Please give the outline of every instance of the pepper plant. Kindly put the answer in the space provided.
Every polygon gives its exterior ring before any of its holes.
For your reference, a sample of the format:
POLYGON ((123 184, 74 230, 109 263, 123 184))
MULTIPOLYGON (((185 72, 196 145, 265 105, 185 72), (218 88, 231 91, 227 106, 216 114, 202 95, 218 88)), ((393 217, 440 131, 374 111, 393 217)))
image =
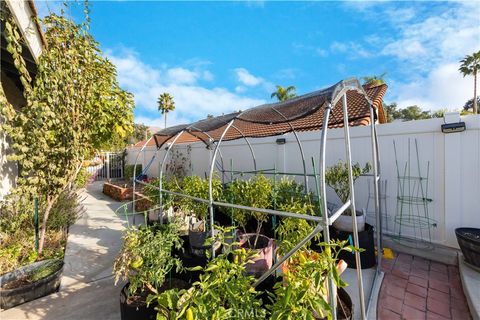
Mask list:
MULTIPOLYGON (((183 179, 182 184, 183 192, 188 195, 199 198, 205 199, 209 199, 209 183, 208 179, 203 179, 198 176, 188 176, 183 179)), ((197 218, 204 221, 208 215, 208 211, 209 207, 207 203, 200 202, 192 199, 184 198, 181 201, 181 206, 184 210, 193 212, 197 218)), ((223 189, 221 182, 218 178, 212 177, 212 192, 214 201, 221 199, 222 195, 223 189)))
POLYGON ((19 72, 26 104, 15 109, 8 101, 0 85, 0 97, 1 113, 5 120, 1 127, 10 139, 13 153, 8 159, 18 163, 18 177, 10 199, 13 204, 18 203, 18 198, 25 198, 32 202, 35 197, 39 198, 43 217, 38 254, 42 253, 49 214, 60 194, 73 183, 82 166, 82 160, 92 155, 95 150, 120 137, 126 137, 132 129, 133 119, 133 100, 131 95, 120 88, 116 78, 116 67, 103 56, 98 44, 88 32, 89 25, 88 6, 85 6, 85 22, 78 24, 62 16, 51 14, 42 20, 46 27, 45 36, 47 44, 38 62, 35 80, 31 79, 22 56, 21 37, 12 18, 5 18, 5 37, 7 41, 7 50, 12 56, 15 66, 19 72))
POLYGON ((130 283, 128 290, 129 296, 145 291, 151 294, 157 294, 159 289, 164 283, 169 271, 176 270, 178 273, 181 269, 181 261, 177 258, 172 256, 172 250, 176 249, 180 251, 183 242, 179 234, 179 224, 176 222, 166 224, 159 224, 152 226, 141 226, 140 228, 132 227, 125 232, 123 246, 119 254, 114 262, 113 269, 116 283, 121 279, 128 280, 130 283))

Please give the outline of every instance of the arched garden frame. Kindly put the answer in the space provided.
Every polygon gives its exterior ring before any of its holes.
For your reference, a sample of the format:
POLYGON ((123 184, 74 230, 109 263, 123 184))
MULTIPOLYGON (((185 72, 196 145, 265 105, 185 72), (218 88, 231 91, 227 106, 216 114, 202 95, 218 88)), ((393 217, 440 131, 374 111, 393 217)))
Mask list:
MULTIPOLYGON (((376 111, 371 100, 357 79, 348 79, 339 82, 331 87, 279 103, 269 104, 239 112, 199 121, 189 125, 181 125, 165 129, 155 134, 151 139, 155 140, 157 148, 155 155, 166 145, 168 146, 160 164, 159 185, 155 186, 159 191, 159 208, 163 211, 163 194, 170 194, 191 199, 208 204, 210 229, 212 236, 214 236, 214 206, 240 209, 264 213, 271 215, 301 219, 314 222, 316 226, 310 234, 274 263, 272 267, 255 282, 254 287, 263 281, 304 245, 322 231, 325 242, 330 242, 329 226, 347 209, 355 212, 355 196, 352 169, 350 125, 356 118, 349 112, 348 99, 364 99, 369 106, 370 128, 376 223, 377 268, 372 288, 381 280, 382 240, 382 223, 379 211, 379 197, 378 184, 380 177, 378 146, 375 122, 376 118, 376 111), (239 173, 232 170, 224 170, 224 161, 221 150, 222 142, 244 138, 252 156, 253 170, 244 173, 258 173, 288 176, 303 176, 306 191, 308 191, 308 178, 314 178, 321 212, 314 216, 263 208, 254 208, 226 202, 214 201, 212 191, 212 184, 217 158, 220 157, 222 178, 226 172, 239 173), (213 148, 208 174, 209 184, 209 198, 204 199, 164 189, 162 183, 166 163, 172 148, 183 135, 193 142, 202 141, 209 149, 213 148), (344 140, 349 182, 350 199, 329 216, 327 206, 325 174, 326 170, 326 147, 328 127, 344 127, 344 140), (293 133, 298 146, 304 173, 273 172, 269 169, 258 169, 254 150, 248 138, 263 137, 286 134, 293 133), (306 162, 303 145, 296 131, 319 130, 321 136, 319 150, 318 173, 312 158, 313 174, 307 173, 306 162)), ((362 319, 367 319, 360 256, 358 250, 355 255, 361 315, 362 319)), ((331 277, 328 282, 330 304, 333 310, 332 315, 336 319, 336 288, 331 277)), ((136 184, 147 184, 137 179, 136 166, 140 155, 150 140, 150 138, 138 153, 134 168, 134 202, 136 184)), ((352 214, 353 239, 355 247, 359 247, 356 217, 352 214)), ((372 300, 373 289, 370 291, 369 304, 372 300)), ((132 206, 135 214, 135 205, 132 206)))

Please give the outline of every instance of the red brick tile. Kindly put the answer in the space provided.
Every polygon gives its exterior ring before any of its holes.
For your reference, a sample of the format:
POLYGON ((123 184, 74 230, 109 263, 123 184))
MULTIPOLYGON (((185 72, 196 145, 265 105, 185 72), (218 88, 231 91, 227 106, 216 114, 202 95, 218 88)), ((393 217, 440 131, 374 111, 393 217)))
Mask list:
POLYGON ((429 277, 429 272, 425 270, 420 269, 416 269, 414 267, 411 271, 411 275, 412 275, 426 279, 430 278, 429 277))
POLYGON ((462 289, 452 287, 451 289, 450 287, 451 295, 454 297, 458 299, 462 299, 464 300, 466 299, 462 289))
POLYGON ((422 311, 426 311, 426 298, 407 292, 405 295, 404 304, 419 310, 422 311))
POLYGON ((469 311, 467 310, 458 310, 454 308, 452 310, 451 308, 452 319, 457 320, 466 320, 471 319, 471 316, 469 311))
POLYGON ((427 289, 425 288, 412 283, 408 283, 407 288, 407 292, 409 292, 422 297, 427 297, 427 289))
POLYGON ((391 271, 392 270, 394 265, 394 261, 392 260, 386 259, 382 259, 382 266, 383 270, 387 271, 391 271))
POLYGON ((450 311, 449 304, 446 304, 432 298, 428 297, 427 300, 427 310, 431 311, 431 312, 439 314, 445 317, 450 318, 450 311))
POLYGON ((397 261, 405 262, 410 263, 413 261, 413 256, 411 255, 406 254, 402 253, 400 253, 397 257, 397 261))
POLYGON ((425 311, 421 311, 411 307, 405 305, 402 314, 402 319, 409 320, 425 320, 426 318, 426 313, 425 311))
POLYGON ((377 320, 399 320, 401 319, 400 315, 392 311, 385 308, 383 308, 379 306, 378 308, 379 308, 377 315, 377 320))
POLYGON ((396 276, 407 280, 409 279, 409 272, 402 270, 396 269, 395 266, 391 273, 396 276))
POLYGON ((384 290, 384 293, 397 298, 403 300, 405 296, 405 288, 399 287, 392 284, 386 284, 382 289, 383 292, 384 290))
POLYGON ((462 299, 458 299, 452 296, 450 301, 451 303, 451 307, 460 311, 468 311, 469 309, 466 300, 462 299))
POLYGON ((459 270, 457 266, 455 266, 449 265, 448 268, 449 277, 455 276, 459 276, 459 270))
POLYGON ((423 287, 427 288, 428 286, 428 280, 426 279, 415 276, 410 276, 409 278, 409 282, 420 286, 423 287))
POLYGON ((403 302, 403 300, 387 295, 385 297, 381 302, 384 308, 388 309, 396 313, 401 314, 402 310, 403 302))
POLYGON ((444 281, 439 281, 435 279, 430 279, 429 282, 429 287, 434 289, 448 294, 449 292, 450 287, 449 287, 448 283, 442 282, 444 281))
POLYGON ((430 269, 430 265, 428 261, 420 261, 414 260, 412 264, 412 268, 419 269, 427 271, 431 270, 430 269))
POLYGON ((431 271, 435 271, 443 274, 448 275, 448 270, 446 265, 441 263, 436 262, 432 262, 430 265, 430 269, 431 271))
POLYGON ((428 298, 431 298, 436 300, 447 305, 448 307, 450 304, 450 295, 446 293, 432 289, 431 287, 428 291, 428 298))
POLYGON ((427 320, 447 320, 451 319, 449 316, 448 318, 443 316, 442 316, 438 314, 427 311, 427 320))
POLYGON ((392 274, 388 274, 386 275, 385 275, 383 283, 387 285, 390 284, 391 284, 397 287, 406 288, 408 283, 408 281, 407 280, 396 276, 392 274))
POLYGON ((449 278, 449 283, 450 287, 459 288, 457 289, 462 289, 462 285, 461 280, 459 276, 454 276, 451 278, 449 278))
POLYGON ((448 276, 445 274, 435 271, 430 270, 429 274, 429 278, 432 279, 438 280, 439 281, 448 282, 448 276))

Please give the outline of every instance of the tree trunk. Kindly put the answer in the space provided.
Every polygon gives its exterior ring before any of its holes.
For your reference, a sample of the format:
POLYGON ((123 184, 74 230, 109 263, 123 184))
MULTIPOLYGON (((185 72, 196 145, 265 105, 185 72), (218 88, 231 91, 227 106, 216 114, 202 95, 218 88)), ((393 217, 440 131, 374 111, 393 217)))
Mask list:
POLYGON ((478 113, 477 98, 477 70, 474 70, 474 92, 473 109, 473 113, 476 114, 478 113))
POLYGON ((51 199, 47 196, 47 205, 44 214, 42 225, 41 233, 39 243, 39 249, 38 254, 40 257, 42 253, 45 240, 45 236, 47 227, 47 223, 49 215, 50 212, 55 201, 55 199, 51 199))
POLYGON ((165 124, 164 125, 165 130, 167 127, 167 114, 165 111, 164 118, 165 124))

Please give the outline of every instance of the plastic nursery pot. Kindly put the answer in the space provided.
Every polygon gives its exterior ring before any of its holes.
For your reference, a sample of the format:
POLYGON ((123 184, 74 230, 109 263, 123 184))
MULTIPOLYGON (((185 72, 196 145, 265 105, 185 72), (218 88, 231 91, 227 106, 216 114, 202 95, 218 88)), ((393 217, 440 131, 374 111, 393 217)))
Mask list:
MULTIPOLYGON (((129 283, 127 283, 122 289, 120 293, 120 302, 121 320, 135 320, 140 319, 149 320, 153 320, 157 319, 157 310, 154 309, 157 305, 156 301, 152 301, 152 302, 147 308, 146 300, 148 296, 148 292, 144 292, 141 294, 135 295, 131 297, 128 297, 128 291, 129 283)), ((163 286, 159 290, 159 292, 162 292, 172 288, 186 289, 190 287, 190 284, 183 280, 175 278, 171 278, 167 277, 163 286)))
POLYGON ((246 265, 246 269, 247 273, 257 276, 262 274, 273 266, 274 240, 265 236, 260 234, 257 240, 255 244, 255 242, 257 235, 254 233, 248 233, 246 234, 238 234, 238 240, 242 248, 247 248, 256 251, 257 257, 253 258, 254 263, 246 265))
POLYGON ((53 260, 44 260, 17 269, 0 277, 0 282, 1 286, 0 291, 0 308, 4 309, 8 309, 23 303, 34 300, 57 291, 60 284, 62 271, 63 271, 63 261, 58 269, 51 274, 37 281, 29 283, 21 280, 29 273, 51 262, 53 260), (18 285, 14 285, 16 281, 18 285))
POLYGON ((476 228, 456 228, 455 232, 457 240, 466 262, 476 267, 480 268, 480 229, 476 228))
MULTIPOLYGON (((361 232, 358 232, 359 244, 360 248, 366 249, 365 251, 360 253, 361 263, 361 268, 365 269, 374 267, 376 263, 375 251, 374 238, 374 230, 372 226, 368 224, 365 224, 365 230, 361 232)), ((351 239, 353 245, 353 233, 344 231, 337 230, 336 228, 332 227, 330 230, 331 239, 346 240, 351 239)), ((349 268, 356 268, 355 254, 350 252, 342 251, 339 255, 339 259, 343 260, 347 263, 349 268)))
POLYGON ((342 320, 353 319, 353 304, 351 298, 347 292, 342 288, 341 288, 337 290, 337 318, 338 320, 342 320))
MULTIPOLYGON (((352 217, 348 215, 342 214, 333 222, 333 226, 338 230, 349 232, 353 232, 352 221, 352 217)), ((357 228, 358 232, 361 232, 365 230, 365 216, 362 211, 356 211, 357 228)))
MULTIPOLYGON (((202 257, 206 255, 206 250, 212 250, 212 245, 206 246, 205 242, 211 235, 210 231, 204 231, 204 221, 198 221, 190 225, 189 232, 189 238, 190 250, 192 254, 202 257)), ((216 253, 221 247, 221 242, 216 241, 213 245, 216 253)), ((219 233, 217 229, 215 233, 219 233)))

